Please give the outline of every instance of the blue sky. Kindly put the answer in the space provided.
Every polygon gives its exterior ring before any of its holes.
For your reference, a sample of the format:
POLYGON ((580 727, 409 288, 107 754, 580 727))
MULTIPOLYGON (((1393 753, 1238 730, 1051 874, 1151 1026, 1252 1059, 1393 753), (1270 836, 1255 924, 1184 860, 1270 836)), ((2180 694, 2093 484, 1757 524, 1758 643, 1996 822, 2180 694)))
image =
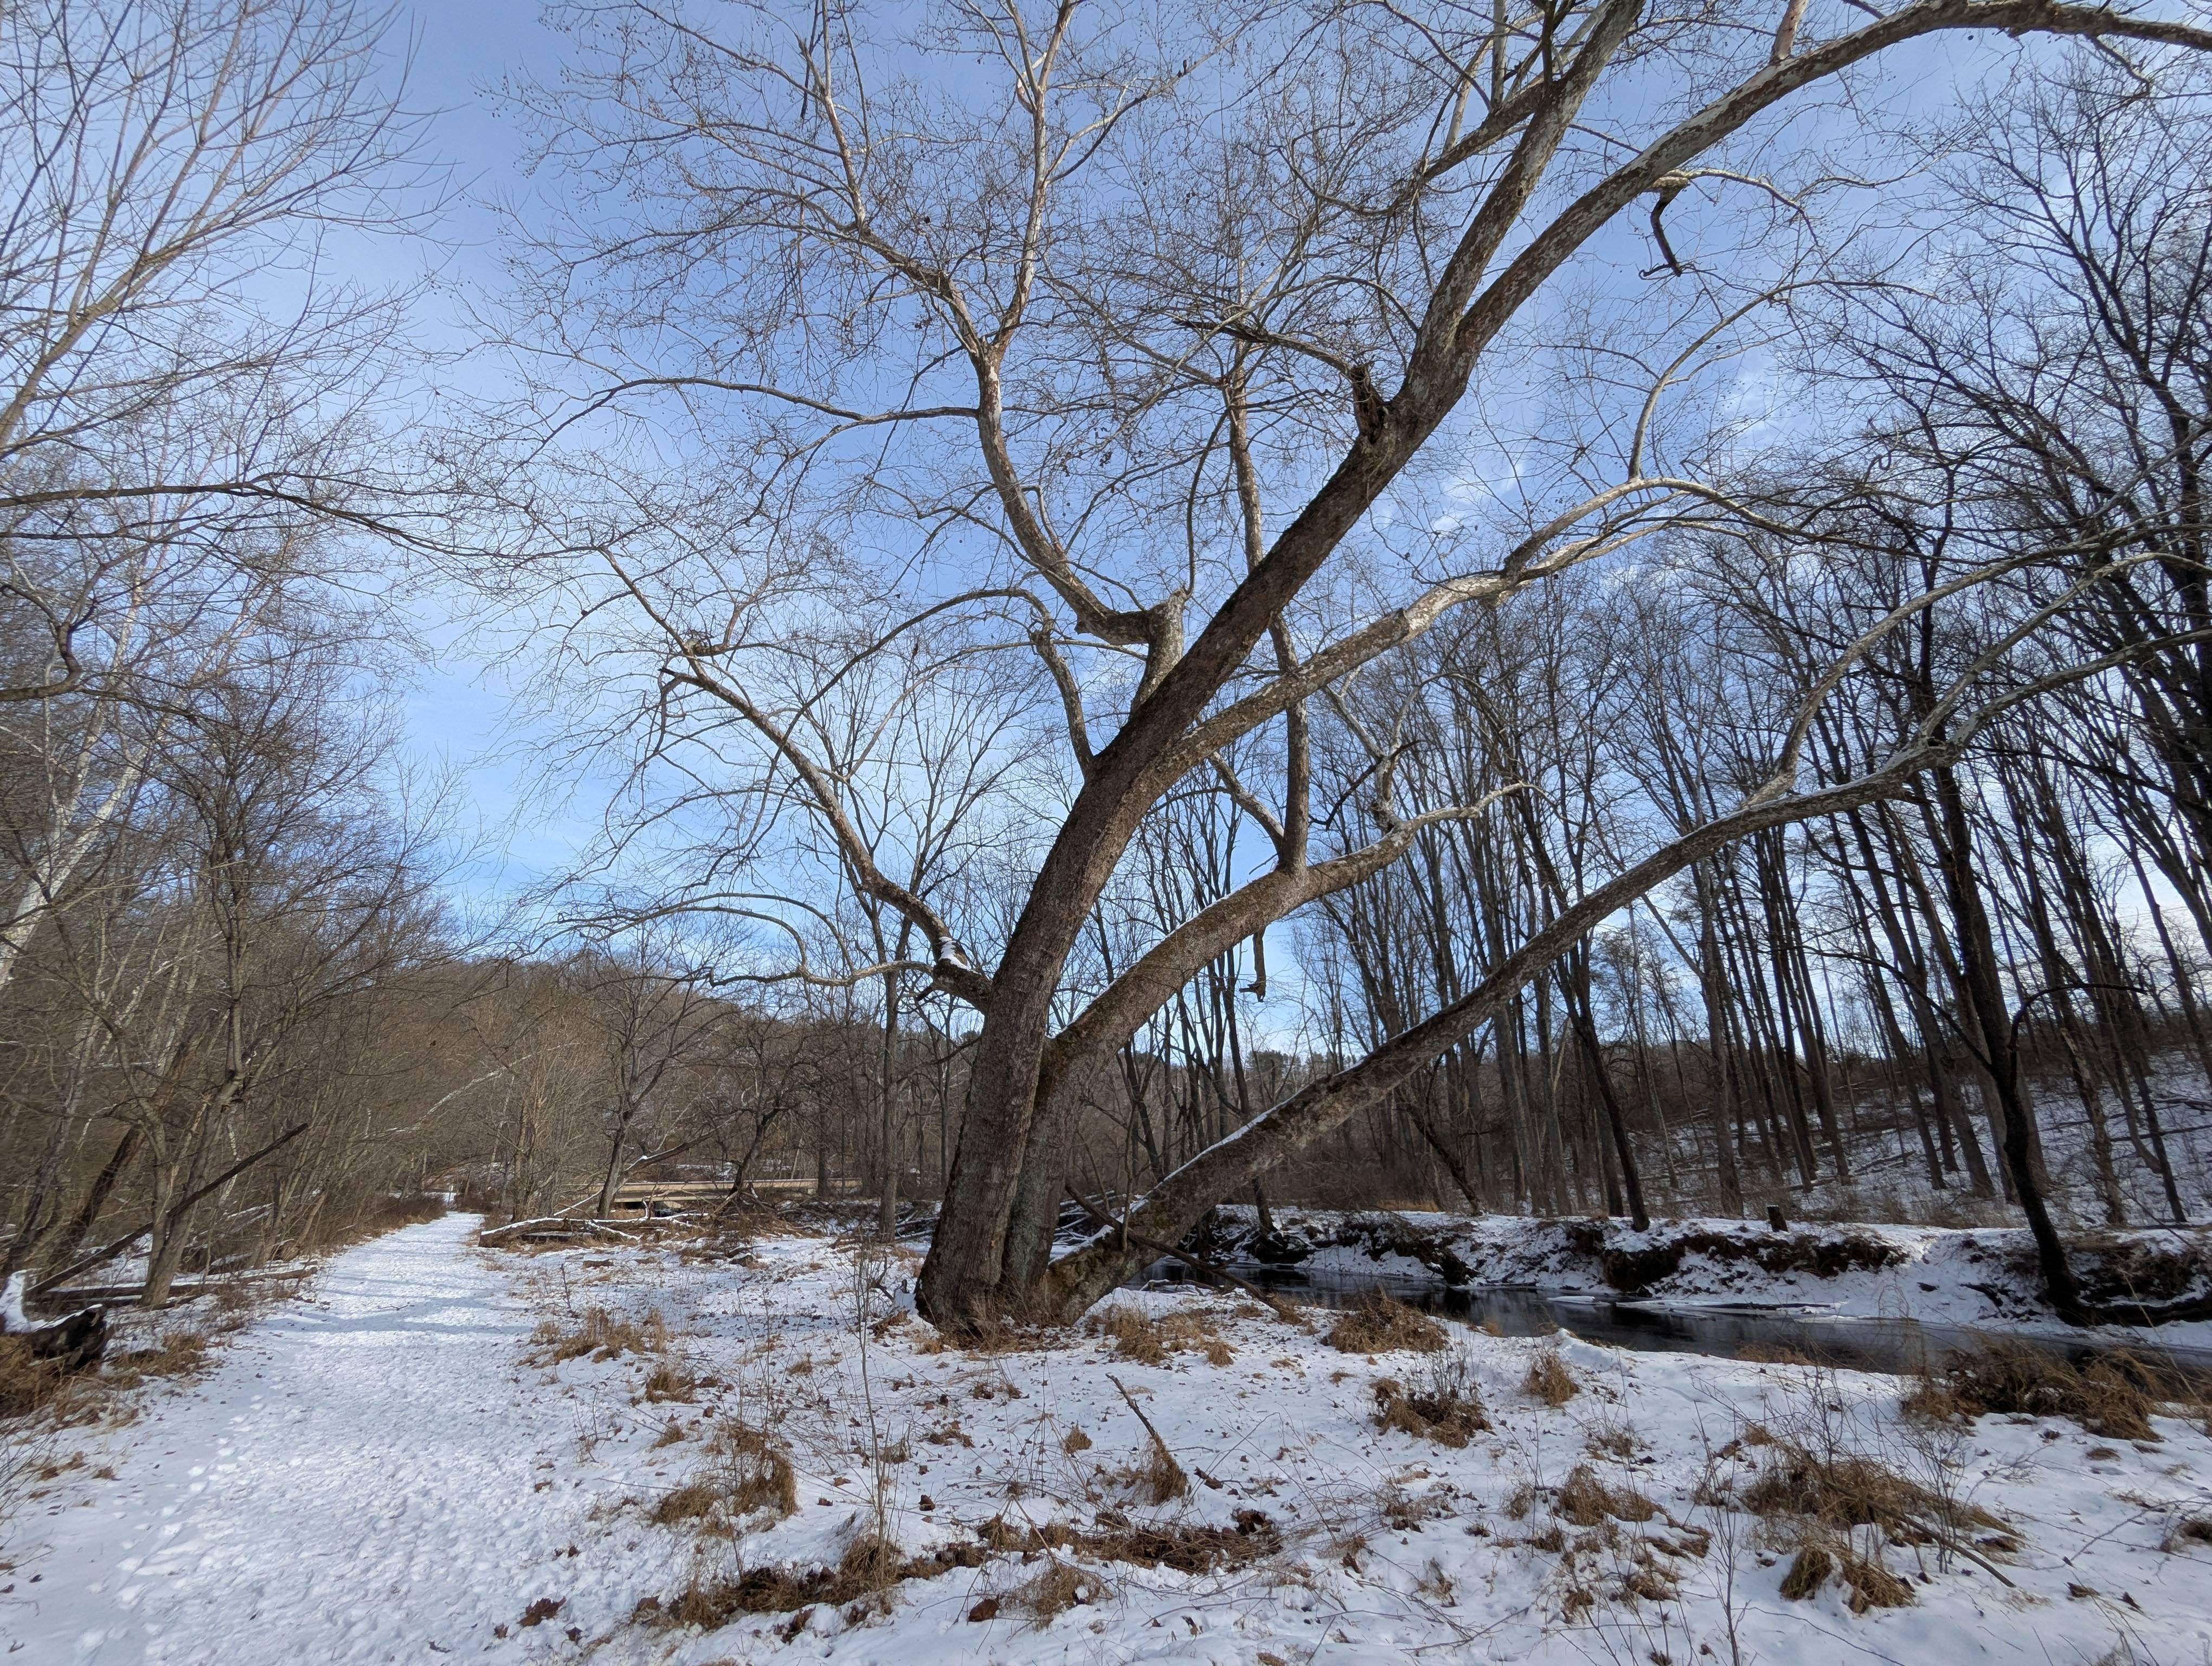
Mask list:
MULTIPOLYGON (((434 270, 441 284, 423 303, 417 325, 434 340, 464 341, 455 322, 459 291, 496 285, 498 271, 487 203, 526 192, 532 185, 520 169, 520 135, 496 112, 489 90, 505 75, 549 65, 557 56, 558 38, 541 25, 539 0, 409 0, 398 19, 414 51, 406 83, 410 106, 431 112, 428 152, 449 168, 455 193, 434 241, 411 242, 399 258, 434 270)), ((408 749, 418 764, 459 772, 465 804, 464 830, 481 836, 489 858, 456 877, 463 897, 486 898, 562 867, 591 835, 588 806, 549 807, 527 797, 535 771, 527 754, 530 734, 494 669, 475 660, 459 643, 463 605, 455 598, 425 595, 418 610, 433 651, 417 672, 403 705, 408 749)))

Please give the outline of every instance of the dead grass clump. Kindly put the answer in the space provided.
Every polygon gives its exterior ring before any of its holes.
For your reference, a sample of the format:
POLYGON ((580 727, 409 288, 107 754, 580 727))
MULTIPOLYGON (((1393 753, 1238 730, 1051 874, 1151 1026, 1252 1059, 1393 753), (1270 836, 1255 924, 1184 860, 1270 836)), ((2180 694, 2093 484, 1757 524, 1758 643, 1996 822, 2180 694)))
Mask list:
POLYGON ((15 1418, 40 1410, 51 1404, 62 1391, 64 1374, 53 1362, 35 1358, 27 1338, 0 1335, 0 1418, 15 1418))
POLYGON ((1378 1292, 1370 1292, 1354 1309, 1341 1315, 1324 1338, 1329 1346, 1344 1353, 1370 1354, 1396 1351, 1433 1353, 1443 1351, 1448 1341, 1446 1331, 1435 1320, 1378 1292))
POLYGON ((1636 1458, 1644 1444, 1632 1426, 1617 1418, 1601 1417, 1585 1429, 1584 1448, 1591 1456, 1626 1462, 1636 1458))
POLYGON ((1875 1526, 1893 1542, 1911 1545, 1987 1528, 2007 1533, 2005 1523, 1982 1509, 1946 1499, 1868 1456, 1851 1453, 1826 1458, 1793 1443, 1777 1443, 1774 1456, 1744 1495, 1744 1505, 1759 1517, 1795 1517, 1842 1533, 1860 1525, 1875 1526))
POLYGON ((2156 1403, 2144 1383, 2150 1374, 2124 1356, 2093 1359, 2080 1368, 2061 1357, 2023 1343, 1999 1340, 1954 1357, 1939 1375, 1926 1378, 1905 1398, 1905 1410, 1927 1418, 2000 1413, 2069 1419, 2089 1432, 2112 1438, 2147 1441, 2160 1439, 2148 1420, 2156 1403))
POLYGON ((1190 1485, 1187 1474, 1163 1443, 1155 1438, 1149 1447, 1144 1462, 1121 1467, 1110 1473, 1110 1481, 1155 1505, 1166 1504, 1189 1495, 1190 1485))
POLYGON ((743 1423, 730 1423, 723 1425, 715 1438, 715 1450, 724 1458, 726 1490, 732 1515, 741 1517, 760 1511, 769 1511, 778 1521, 793 1515, 798 1509, 794 1470, 787 1453, 769 1436, 743 1423))
POLYGON ((1169 1355, 1178 1353, 1200 1353, 1212 1365, 1225 1365, 1233 1362, 1233 1353, 1218 1334, 1211 1318, 1203 1313, 1180 1310, 1155 1318, 1132 1306, 1118 1304, 1086 1321, 1085 1332, 1113 1339, 1116 1356, 1153 1365, 1163 1365, 1169 1355))
POLYGON ((794 1639, 814 1606, 824 1603, 846 1603, 873 1596, 907 1578, 933 1578, 955 1568, 980 1566, 982 1559, 972 1546, 945 1547, 927 1557, 902 1559, 889 1544, 869 1535, 854 1541, 836 1568, 752 1568, 733 1579, 694 1580, 672 1599, 642 1598, 632 1615, 636 1623, 658 1626, 693 1626, 709 1630, 720 1628, 738 1614, 793 1614, 799 1623, 785 1630, 785 1641, 794 1639))
POLYGON ((1553 1505, 1555 1515, 1577 1527, 1596 1527, 1611 1519, 1640 1523, 1650 1520, 1659 1513, 1657 1505, 1632 1487, 1608 1487, 1589 1464, 1577 1464, 1558 1489, 1553 1505))
POLYGON ((1475 1383, 1470 1361, 1464 1353, 1455 1353, 1437 1358, 1409 1387, 1387 1377, 1375 1383, 1375 1427, 1382 1430, 1395 1429, 1456 1450, 1467 1447, 1473 1435, 1492 1428, 1475 1383))
POLYGON ((1109 1373, 1109 1377, 1150 1438, 1150 1450, 1145 1463, 1122 1469, 1115 1478, 1126 1485, 1133 1485, 1144 1490, 1153 1505, 1164 1504, 1188 1494, 1189 1480, 1158 1429, 1120 1379, 1109 1373))
POLYGON ((1247 1508, 1236 1512, 1231 1528, 1186 1525, 1166 1529, 1121 1524, 1091 1533, 1080 1533, 1062 1522, 1017 1527, 995 1516, 977 1530, 985 1548, 1026 1554, 1064 1552, 1102 1560, 1120 1561, 1146 1568, 1164 1566, 1180 1572, 1200 1574, 1243 1567, 1281 1550, 1281 1533, 1264 1512, 1247 1508))
POLYGON ((150 1347, 129 1350, 109 1358, 117 1379, 125 1386, 143 1378, 191 1376, 206 1365, 210 1344, 208 1336, 196 1329, 179 1328, 163 1331, 150 1347))
POLYGON ((1040 1628, 1072 1607, 1097 1603, 1107 1593, 1104 1581, 1094 1572, 1048 1556, 1040 1572, 1017 1592, 1017 1600, 1034 1616, 1040 1628))
POLYGON ((1833 1572, 1835 1560, 1827 1550, 1817 1545, 1808 1545, 1799 1549, 1780 1584, 1780 1595, 1788 1601, 1809 1600, 1821 1590, 1833 1572))
POLYGON ((1789 1601, 1805 1601, 1816 1596, 1832 1577, 1839 1577, 1850 1592, 1849 1605, 1853 1612, 1863 1614, 1872 1608, 1910 1606, 1916 1599, 1909 1583, 1886 1567, 1878 1558, 1869 1559, 1857 1554, 1845 1541, 1832 1541, 1824 1536, 1808 1538, 1799 1547, 1780 1584, 1780 1594, 1789 1601))
POLYGON ((1680 1595, 1679 1583, 1657 1566, 1640 1566, 1631 1569, 1622 1577, 1620 1595, 1626 1599, 1664 1602, 1676 1600, 1680 1595))
POLYGON ((1838 1553, 1839 1572, 1852 1592, 1850 1605, 1854 1612, 1863 1613, 1874 1608, 1896 1608, 1911 1605, 1916 1601, 1911 1585, 1904 1579, 1887 1568, 1879 1560, 1861 1558, 1844 1547, 1838 1553))
POLYGON ((915 1345, 915 1352, 927 1356, 962 1352, 974 1356, 1050 1350, 1067 1347, 1076 1334, 1073 1329, 1013 1324, 996 1317, 988 1317, 962 1329, 948 1331, 930 1325, 915 1345))
POLYGON ((653 1402, 689 1402, 696 1401, 696 1379, 687 1371, 670 1361, 664 1359, 656 1364, 646 1380, 643 1391, 647 1401, 653 1402))
POLYGON ((1414 1493, 1400 1486, 1386 1483, 1381 1496, 1378 1519, 1389 1529, 1399 1532, 1419 1531, 1423 1523, 1449 1511, 1448 1501, 1434 1493, 1414 1493))
POLYGON ((665 1353, 670 1338, 665 1321, 657 1308, 650 1311, 642 1322, 616 1318, 604 1308, 592 1307, 573 1330, 564 1330, 554 1321, 540 1324, 533 1338, 547 1353, 542 1363, 557 1363, 587 1355, 598 1362, 611 1360, 627 1352, 646 1354, 665 1353))
POLYGON ((1578 1384, 1565 1362, 1557 1345, 1547 1345, 1534 1352, 1522 1385, 1522 1393, 1555 1408, 1563 1406, 1578 1392, 1578 1384))
POLYGON ((651 1512, 649 1518, 657 1524, 672 1525, 710 1516, 720 1496, 717 1488, 702 1482, 695 1481, 678 1487, 664 1496, 651 1512))

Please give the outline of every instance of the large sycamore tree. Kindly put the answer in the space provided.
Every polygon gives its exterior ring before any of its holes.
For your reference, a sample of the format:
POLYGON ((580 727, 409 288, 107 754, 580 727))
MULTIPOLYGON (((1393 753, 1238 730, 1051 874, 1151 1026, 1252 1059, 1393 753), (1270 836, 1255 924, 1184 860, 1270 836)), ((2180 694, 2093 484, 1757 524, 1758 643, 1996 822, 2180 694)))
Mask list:
MULTIPOLYGON (((1054 1258, 1066 1113, 1121 1047, 1207 964, 1302 906, 1382 871, 1437 817, 1496 813, 1480 803, 1400 815, 1390 803, 1395 739, 1375 735, 1369 843, 1322 846, 1310 760, 1310 711, 1457 609, 1494 607, 1682 525, 1741 527, 1786 550, 1819 510, 1757 477, 1726 399, 1696 396, 1756 320, 1830 277, 1826 205, 1880 198, 1868 112, 2087 47, 2153 75, 2212 38, 2187 4, 2114 8, 2032 0, 1804 0, 1652 6, 1638 0, 1210 0, 1206 5, 963 0, 918 4, 608 0, 551 9, 566 40, 559 77, 507 90, 539 136, 551 214, 519 213, 529 246, 501 330, 525 386, 465 461, 525 526, 496 573, 550 638, 566 713, 680 781, 658 800, 640 789, 621 845, 683 825, 698 869, 652 903, 773 921, 812 982, 906 978, 973 1009, 974 1044, 958 1144, 918 1299, 940 1325, 1073 1317, 1203 1214, 1457 1045, 1607 916, 1738 837, 1889 796, 2024 699, 2099 666, 2012 655, 2079 587, 2025 605, 1863 775, 1806 780, 1798 753, 1821 699, 1872 650, 1863 639, 1806 678, 1766 777, 1711 820, 1632 848, 1460 998, 1248 1122, 1133 1201, 1115 1230, 1054 1258), (889 719, 854 715, 854 689, 886 654, 906 665, 1019 664, 1058 757, 1009 763, 995 880, 945 881, 863 820, 865 739, 889 719), (1102 970, 1082 947, 1139 830, 1171 793, 1230 795, 1269 847, 1249 879, 1102 970), (896 958, 823 958, 858 902, 902 921, 896 958)), ((2023 569, 2015 558, 1945 579, 1874 633, 2023 569)), ((928 710, 927 680, 902 675, 900 699, 928 710)))

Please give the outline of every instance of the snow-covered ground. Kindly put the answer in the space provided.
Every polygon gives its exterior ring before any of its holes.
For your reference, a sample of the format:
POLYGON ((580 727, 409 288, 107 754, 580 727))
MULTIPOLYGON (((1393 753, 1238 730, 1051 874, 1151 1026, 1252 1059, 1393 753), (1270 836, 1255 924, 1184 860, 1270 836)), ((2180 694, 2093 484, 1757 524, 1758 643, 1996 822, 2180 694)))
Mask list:
POLYGON ((292 1663, 425 1659, 483 1638, 534 1567, 548 1565, 572 1502, 532 1494, 541 1462, 555 1462, 573 1443, 568 1406, 540 1395, 518 1355, 536 1317, 502 1270, 466 1246, 475 1218, 453 1216, 370 1242, 336 1257, 301 1299, 276 1307, 235 1340, 199 1381, 146 1389, 138 1418, 121 1429, 64 1432, 63 1451, 83 1453, 9 1532, 9 1572, 0 1575, 0 1633, 9 1650, 39 1663, 292 1663))
POLYGON ((1900 1418, 1896 1379, 1554 1343, 1575 1392, 1555 1405, 1528 1387, 1546 1344, 1453 1328, 1444 1352, 1346 1352, 1253 1305, 1200 1292, 1125 1294, 1115 1304, 1158 1322, 991 1352, 948 1350, 911 1312, 909 1260, 872 1261, 821 1236, 763 1237, 738 1255, 674 1244, 514 1256, 473 1249, 456 1216, 360 1246, 334 1259, 301 1301, 258 1321, 195 1383, 152 1392, 136 1423, 95 1433, 15 1534, 0 1590, 0 1631, 26 1659, 42 1662, 428 1662, 438 1654, 619 1663, 1208 1662, 1266 1666, 1457 1661, 2194 1663, 2212 1659, 2212 1547, 2186 1525, 2212 1511, 2212 1439, 2170 1417, 2141 1442, 2039 1418, 1936 1425, 1900 1418), (1910 1604, 1856 1612, 1836 1579, 1802 1601, 1781 1595, 1799 1523, 1743 1507, 1795 1450, 1875 1462, 1935 1499, 1998 1520, 1887 1546, 1867 1527, 1830 1542, 1882 1563, 1910 1604), (1454 1447, 1376 1420, 1381 1383, 1474 1389, 1491 1424, 1454 1447), (880 1529, 908 1575, 881 1595, 856 1596, 819 1574, 880 1529), (1186 1496, 1152 1502, 1158 1450, 1146 1420, 1189 1480, 1186 1496), (761 1478, 765 1452, 789 1461, 789 1515, 761 1478), (684 1594, 725 1624, 671 1623, 684 1594), (794 1594, 775 1612, 730 1612, 771 1598, 780 1573, 794 1594))

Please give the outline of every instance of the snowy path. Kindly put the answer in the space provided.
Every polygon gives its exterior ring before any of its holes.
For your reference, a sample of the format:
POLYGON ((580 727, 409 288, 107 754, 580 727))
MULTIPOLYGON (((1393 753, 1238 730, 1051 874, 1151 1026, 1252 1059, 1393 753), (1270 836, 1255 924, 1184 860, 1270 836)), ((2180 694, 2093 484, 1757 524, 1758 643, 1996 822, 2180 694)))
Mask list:
MULTIPOLYGON (((137 1426, 83 1440, 87 1464, 49 1504, 49 1518, 21 1523, 0 1606, 1 1652, 46 1666, 411 1661, 481 1651, 496 1622, 515 1620, 510 1593, 561 1547, 568 1508, 528 1508, 540 1458, 573 1437, 566 1409, 526 1395, 517 1377, 517 1347, 532 1316, 490 1264, 465 1242, 477 1218, 456 1214, 367 1243, 333 1258, 304 1300, 276 1309, 238 1339, 200 1381, 150 1396, 137 1426), (103 1462, 118 1471, 112 1481, 91 1476, 103 1462)), ((529 1640, 558 1649, 567 1640, 548 1626, 529 1640)))

